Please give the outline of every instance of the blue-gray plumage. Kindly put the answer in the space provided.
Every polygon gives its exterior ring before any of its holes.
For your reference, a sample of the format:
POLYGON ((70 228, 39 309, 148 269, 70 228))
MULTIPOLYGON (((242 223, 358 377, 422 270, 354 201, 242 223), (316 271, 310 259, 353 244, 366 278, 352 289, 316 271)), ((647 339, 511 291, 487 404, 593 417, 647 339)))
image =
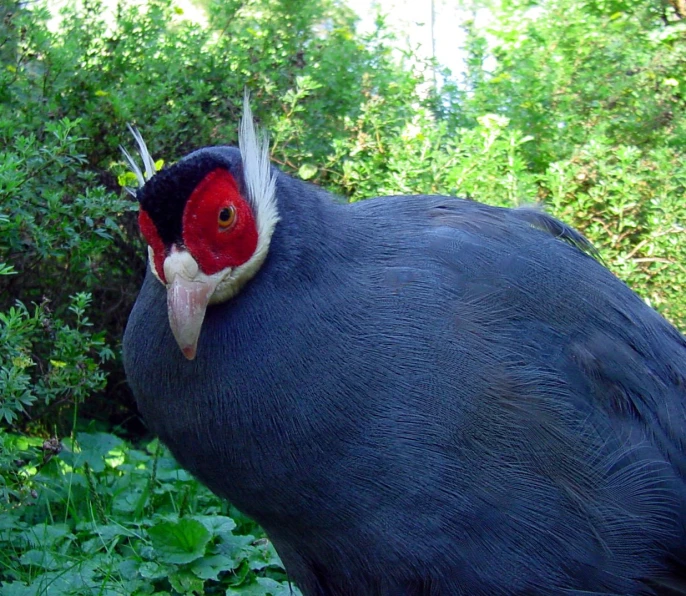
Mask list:
MULTIPOLYGON (((535 210, 497 208, 451 197, 389 197, 342 205, 322 190, 275 171, 278 217, 264 262, 234 297, 207 307, 194 361, 183 357, 169 325, 166 288, 149 270, 123 339, 126 373, 144 418, 185 468, 264 527, 293 579, 307 596, 658 594, 686 593, 683 584, 686 549, 686 346, 681 334, 584 250, 584 238, 554 219, 535 210)), ((138 194, 144 209, 162 211, 177 187, 183 203, 201 178, 218 167, 229 172, 246 195, 243 165, 237 149, 220 148, 200 151, 158 174, 138 194)))

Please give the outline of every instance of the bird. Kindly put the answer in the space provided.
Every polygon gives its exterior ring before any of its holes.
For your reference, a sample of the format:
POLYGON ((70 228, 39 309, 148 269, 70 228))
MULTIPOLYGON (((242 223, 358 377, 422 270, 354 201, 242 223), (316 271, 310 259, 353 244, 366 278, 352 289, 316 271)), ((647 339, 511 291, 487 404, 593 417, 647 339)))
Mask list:
POLYGON ((358 596, 641 595, 686 594, 686 345, 682 334, 608 269, 582 234, 537 207, 497 207, 457 197, 428 195, 379 197, 353 203, 285 173, 270 163, 268 136, 256 126, 246 98, 237 145, 203 147, 158 170, 137 130, 138 157, 129 161, 136 174, 140 229, 148 247, 148 269, 123 335, 123 364, 141 415, 182 466, 213 491, 261 525, 280 556, 289 577, 306 596, 358 596))

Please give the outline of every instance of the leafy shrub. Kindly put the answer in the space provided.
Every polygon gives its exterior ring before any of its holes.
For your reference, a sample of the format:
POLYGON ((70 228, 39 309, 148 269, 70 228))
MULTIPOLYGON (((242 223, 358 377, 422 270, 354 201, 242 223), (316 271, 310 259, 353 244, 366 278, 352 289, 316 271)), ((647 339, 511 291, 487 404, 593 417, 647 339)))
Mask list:
POLYGON ((21 301, 0 315, 0 350, 4 356, 0 373, 0 420, 12 425, 19 416, 26 413, 29 406, 35 406, 37 402, 46 407, 63 399, 73 403, 80 403, 92 394, 103 389, 105 385, 105 375, 99 365, 113 356, 112 352, 104 343, 104 331, 93 333, 89 328, 93 325, 85 314, 92 297, 88 294, 81 293, 74 296, 69 309, 74 320, 73 325, 68 325, 51 313, 46 303, 37 304, 31 312, 21 301), (45 355, 40 351, 49 345, 51 351, 45 355), (51 340, 46 343, 46 335, 51 340))
POLYGON ((543 3, 516 0, 484 3, 493 7, 493 20, 487 31, 468 23, 470 60, 470 71, 467 76, 473 91, 458 110, 466 114, 492 112, 507 116, 514 126, 534 136, 537 141, 524 148, 527 161, 537 171, 544 171, 549 163, 570 157, 575 148, 602 136, 614 144, 630 146, 659 145, 683 146, 685 114, 682 86, 686 72, 686 53, 683 43, 686 27, 673 13, 662 13, 658 3, 648 0, 553 0, 543 3))
POLYGON ((18 127, 6 116, 0 120, 0 133, 5 149, 0 152, 0 262, 10 263, 0 279, 0 327, 0 421, 11 424, 25 421, 26 407, 33 406, 33 418, 39 418, 56 407, 78 403, 105 387, 105 374, 100 366, 114 355, 105 342, 105 330, 95 329, 86 312, 91 306, 91 291, 106 283, 106 272, 102 268, 114 236, 121 236, 115 217, 130 208, 128 204, 110 195, 101 187, 95 186, 92 174, 83 170, 84 158, 78 151, 79 137, 75 135, 80 122, 66 119, 45 123, 41 129, 30 131, 18 127))
POLYGON ((251 594, 255 596, 285 596, 291 594, 280 559, 260 529, 196 482, 154 441, 144 450, 135 449, 113 434, 83 431, 64 443, 2 435, 5 454, 9 449, 15 459, 10 466, 14 488, 0 486, 4 498, 0 506, 0 593, 6 596, 89 594, 117 594, 131 596, 150 594, 251 594))
POLYGON ((521 154, 521 146, 532 139, 509 127, 507 119, 493 114, 487 114, 476 118, 472 128, 449 130, 444 122, 437 122, 428 110, 419 108, 412 120, 389 123, 383 107, 384 99, 374 98, 375 106, 366 106, 362 116, 355 122, 349 124, 353 141, 334 143, 335 152, 329 159, 327 167, 333 169, 337 163, 341 164, 341 173, 331 177, 338 191, 354 201, 378 195, 407 194, 443 194, 467 196, 483 202, 512 207, 524 202, 531 202, 537 191, 534 177, 527 169, 521 154))
POLYGON ((682 237, 684 217, 683 197, 685 189, 683 153, 686 113, 682 87, 686 84, 686 26, 674 10, 650 1, 600 0, 553 0, 543 3, 516 1, 483 3, 494 9, 488 30, 467 23, 470 91, 448 119, 462 122, 487 111, 507 117, 511 129, 522 131, 533 138, 516 152, 526 166, 525 176, 537 173, 538 197, 557 215, 580 229, 600 248, 607 264, 644 298, 681 328, 686 328, 685 275, 682 237))

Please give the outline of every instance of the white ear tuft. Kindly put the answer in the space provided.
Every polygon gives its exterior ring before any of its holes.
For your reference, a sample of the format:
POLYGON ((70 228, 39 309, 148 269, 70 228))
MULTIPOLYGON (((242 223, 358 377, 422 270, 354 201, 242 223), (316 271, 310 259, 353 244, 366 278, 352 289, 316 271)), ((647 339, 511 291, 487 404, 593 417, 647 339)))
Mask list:
POLYGON ((256 129, 249 103, 249 94, 246 89, 244 97, 243 112, 239 132, 239 146, 243 164, 244 178, 249 200, 252 204, 255 212, 258 230, 258 253, 262 247, 266 251, 274 227, 279 220, 275 197, 275 191, 276 179, 271 169, 269 153, 269 141, 267 135, 256 129), (259 245, 264 242, 264 247, 259 245))
POLYGON ((211 303, 217 303, 230 298, 237 294, 246 282, 256 274, 266 258, 275 227, 279 220, 275 194, 276 190, 276 178, 270 164, 268 137, 256 129, 249 103, 249 96, 246 89, 244 100, 243 113, 239 130, 239 146, 243 167, 243 177, 247 194, 255 216, 258 235, 257 246, 253 255, 247 262, 231 270, 229 275, 220 281, 211 299, 211 303))

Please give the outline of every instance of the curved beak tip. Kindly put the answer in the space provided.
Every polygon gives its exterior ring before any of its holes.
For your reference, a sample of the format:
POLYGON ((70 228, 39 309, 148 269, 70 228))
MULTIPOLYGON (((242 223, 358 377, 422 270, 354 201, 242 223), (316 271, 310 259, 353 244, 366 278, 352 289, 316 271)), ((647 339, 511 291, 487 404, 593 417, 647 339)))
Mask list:
POLYGON ((197 347, 195 346, 187 346, 181 349, 181 350, 186 359, 190 360, 194 360, 196 355, 197 347))

